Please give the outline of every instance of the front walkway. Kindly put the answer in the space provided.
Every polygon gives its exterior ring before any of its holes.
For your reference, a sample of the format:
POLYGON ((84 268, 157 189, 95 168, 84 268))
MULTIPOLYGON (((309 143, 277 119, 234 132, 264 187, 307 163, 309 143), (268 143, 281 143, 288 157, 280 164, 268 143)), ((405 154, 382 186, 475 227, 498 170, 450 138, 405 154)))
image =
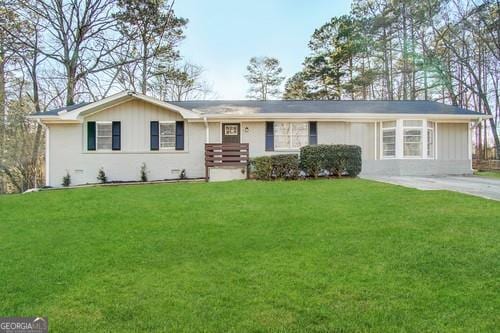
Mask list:
POLYGON ((424 190, 448 190, 500 201, 500 180, 476 176, 456 176, 436 177, 390 176, 371 176, 362 178, 398 185, 424 190))

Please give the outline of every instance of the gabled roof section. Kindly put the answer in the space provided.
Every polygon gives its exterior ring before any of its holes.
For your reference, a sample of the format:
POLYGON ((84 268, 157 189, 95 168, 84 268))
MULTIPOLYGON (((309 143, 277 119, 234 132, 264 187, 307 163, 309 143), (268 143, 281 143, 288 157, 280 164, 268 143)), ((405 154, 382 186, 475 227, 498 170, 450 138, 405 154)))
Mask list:
POLYGON ((31 115, 32 118, 47 119, 58 119, 64 121, 77 121, 84 117, 104 110, 110 107, 136 99, 140 100, 162 107, 171 111, 179 113, 184 119, 196 119, 200 118, 200 114, 198 112, 186 109, 170 103, 166 102, 138 93, 127 91, 126 91, 113 95, 96 102, 90 103, 81 103, 44 112, 31 115))

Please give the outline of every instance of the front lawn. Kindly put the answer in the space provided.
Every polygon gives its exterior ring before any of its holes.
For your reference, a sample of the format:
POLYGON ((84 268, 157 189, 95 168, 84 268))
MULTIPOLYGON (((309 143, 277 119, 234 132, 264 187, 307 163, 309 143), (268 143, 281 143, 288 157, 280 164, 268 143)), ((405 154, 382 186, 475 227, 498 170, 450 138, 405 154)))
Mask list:
POLYGON ((228 332, 262 331, 339 332, 494 332, 500 325, 500 204, 494 201, 443 191, 421 191, 371 181, 348 179, 286 182, 263 182, 195 183, 85 188, 0 197, 0 316, 49 316, 50 332, 170 332, 187 331, 228 332))

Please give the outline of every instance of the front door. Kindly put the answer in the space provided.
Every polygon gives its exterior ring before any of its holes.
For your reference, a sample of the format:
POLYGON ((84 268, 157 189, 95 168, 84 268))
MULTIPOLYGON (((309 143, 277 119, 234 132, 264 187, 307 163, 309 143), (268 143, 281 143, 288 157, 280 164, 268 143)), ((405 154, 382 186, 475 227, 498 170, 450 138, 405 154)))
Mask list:
POLYGON ((234 123, 229 123, 225 124, 222 124, 222 143, 240 143, 240 124, 234 123))

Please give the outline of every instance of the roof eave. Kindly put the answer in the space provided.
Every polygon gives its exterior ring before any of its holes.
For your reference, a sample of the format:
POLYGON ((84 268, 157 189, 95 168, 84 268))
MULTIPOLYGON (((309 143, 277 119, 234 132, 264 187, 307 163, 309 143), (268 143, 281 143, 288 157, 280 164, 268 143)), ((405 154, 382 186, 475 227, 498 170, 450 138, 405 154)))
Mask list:
POLYGON ((370 119, 374 120, 393 119, 397 118, 402 119, 413 119, 417 118, 424 119, 448 119, 467 120, 488 119, 492 117, 492 116, 481 114, 474 115, 470 114, 412 114, 402 113, 398 114, 382 113, 264 113, 256 113, 254 114, 207 114, 203 115, 209 120, 224 119, 281 119, 285 118, 290 119, 370 119))

